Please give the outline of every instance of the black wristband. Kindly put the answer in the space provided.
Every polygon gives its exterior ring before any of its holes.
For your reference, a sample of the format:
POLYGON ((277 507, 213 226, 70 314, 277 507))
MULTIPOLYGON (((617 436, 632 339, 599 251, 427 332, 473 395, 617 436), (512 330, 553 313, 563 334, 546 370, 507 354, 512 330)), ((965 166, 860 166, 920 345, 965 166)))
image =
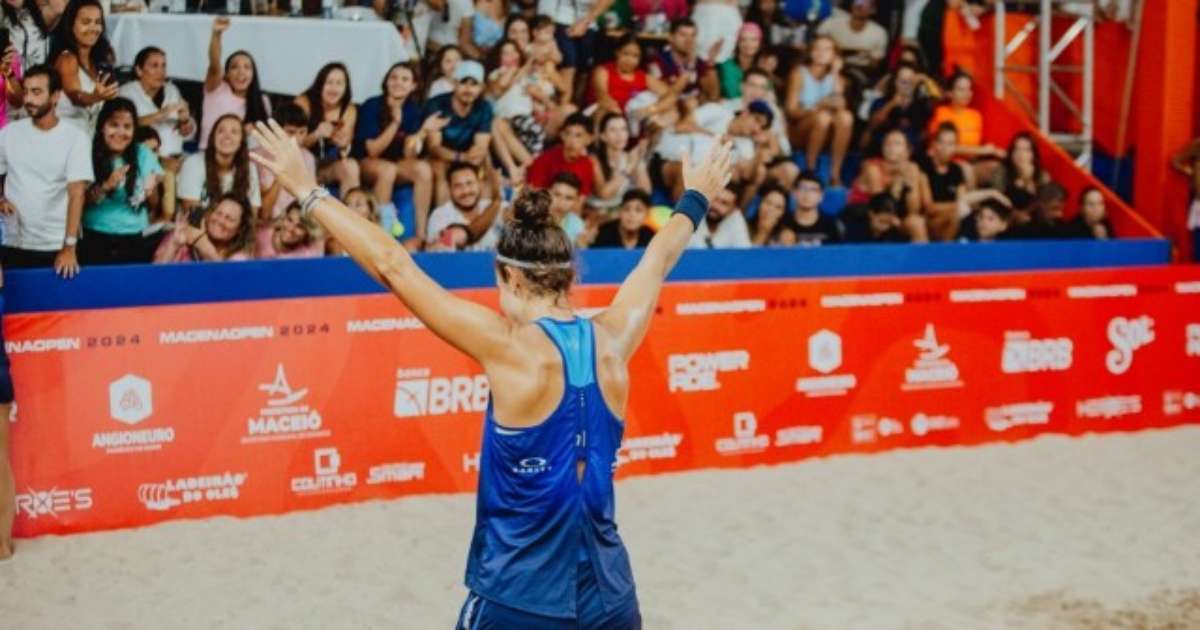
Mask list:
POLYGON ((709 201, 703 194, 693 189, 689 189, 683 195, 675 207, 673 214, 681 214, 687 217, 692 223, 694 229, 698 227, 707 213, 709 206, 709 201))

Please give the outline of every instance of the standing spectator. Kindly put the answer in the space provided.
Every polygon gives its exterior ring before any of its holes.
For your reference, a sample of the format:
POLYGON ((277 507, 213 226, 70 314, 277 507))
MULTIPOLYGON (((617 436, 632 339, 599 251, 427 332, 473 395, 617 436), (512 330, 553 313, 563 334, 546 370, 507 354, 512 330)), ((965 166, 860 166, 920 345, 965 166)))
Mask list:
MULTIPOLYGON (((668 46, 664 47, 650 64, 648 68, 649 75, 665 82, 677 97, 688 99, 695 98, 703 94, 706 100, 713 100, 719 96, 719 85, 716 80, 716 75, 709 59, 701 59, 697 53, 696 42, 696 25, 689 17, 672 21, 668 46)), ((706 51, 711 58, 715 50, 706 51)))
POLYGON ((944 121, 954 123, 958 136, 958 145, 956 149, 956 155, 967 157, 1000 158, 1005 157, 1005 153, 997 147, 983 142, 983 120, 980 111, 970 106, 973 99, 973 87, 971 77, 962 73, 953 74, 947 83, 947 102, 936 107, 929 123, 930 130, 935 132, 944 121))
POLYGON ((616 219, 599 226, 596 237, 591 246, 595 248, 615 248, 630 249, 646 247, 655 234, 654 230, 645 224, 651 201, 649 194, 641 189, 631 189, 624 194, 616 219))
POLYGON ((688 248, 697 249, 748 248, 752 246, 749 229, 744 215, 737 205, 740 192, 736 184, 729 182, 716 197, 710 200, 709 209, 704 220, 697 228, 688 244, 688 248))
POLYGON ((462 19, 459 26, 458 43, 467 55, 479 59, 483 59, 490 55, 492 50, 504 37, 506 10, 503 0, 474 0, 474 12, 462 19))
POLYGON ((1012 139, 1000 168, 996 170, 991 183, 992 187, 1007 194, 1018 188, 1035 195, 1039 187, 1050 182, 1050 177, 1042 167, 1039 152, 1032 133, 1025 131, 1016 134, 1012 139))
POLYGON ((741 25, 737 34, 736 45, 732 56, 721 62, 717 67, 717 71, 721 96, 728 99, 739 98, 741 86, 745 73, 756 67, 759 56, 762 51, 762 29, 756 24, 748 22, 741 25))
POLYGON ((157 216, 160 201, 158 183, 163 174, 163 169, 153 151, 134 141, 137 116, 136 106, 128 99, 118 97, 105 103, 99 114, 96 133, 92 141, 92 166, 95 181, 88 189, 83 221, 84 234, 79 247, 80 262, 85 265, 100 264, 150 263, 161 238, 158 230, 151 231, 151 219, 157 216))
POLYGON ((254 211, 249 220, 253 223, 262 206, 260 186, 256 168, 252 168, 249 160, 244 127, 239 117, 234 114, 226 114, 216 121, 211 131, 207 149, 202 153, 190 155, 183 163, 178 179, 177 195, 185 215, 209 207, 213 201, 222 195, 228 193, 241 200, 254 211))
MULTIPOLYGON (((896 199, 905 230, 913 242, 927 242, 931 237, 922 212, 922 174, 917 164, 911 160, 911 148, 906 135, 901 130, 890 130, 884 137, 880 157, 867 159, 864 163, 861 171, 848 196, 848 203, 856 205, 866 204, 876 194, 888 194, 896 199)), ((951 240, 957 232, 957 220, 933 235, 939 240, 951 240)))
POLYGON ((463 62, 463 56, 461 51, 457 46, 451 45, 439 49, 428 66, 429 71, 425 73, 429 80, 426 96, 427 100, 446 94, 452 93, 455 88, 455 78, 458 66, 463 62))
POLYGON ((1177 171, 1190 178, 1191 200, 1187 213, 1187 229, 1191 231, 1193 244, 1193 261, 1200 262, 1200 138, 1197 138, 1172 158, 1172 165, 1177 171))
POLYGON ((155 255, 155 263, 215 261, 242 261, 252 259, 255 251, 254 224, 254 211, 247 206, 243 198, 231 193, 226 193, 216 198, 200 218, 198 226, 192 226, 183 213, 177 214, 173 230, 164 237, 155 255))
POLYGON ((823 184, 814 171, 805 171, 798 176, 793 193, 794 210, 792 215, 791 228, 796 234, 797 244, 803 246, 816 246, 840 243, 842 239, 840 226, 835 218, 821 213, 819 207, 823 199, 823 184))
POLYGON ((374 197, 381 202, 380 212, 385 230, 392 234, 397 217, 393 197, 395 184, 399 181, 412 184, 416 225, 402 227, 414 238, 423 234, 431 206, 433 191, 433 172, 427 161, 417 159, 425 138, 432 133, 441 131, 449 119, 442 116, 425 118, 418 97, 419 85, 415 64, 397 63, 392 66, 384 77, 380 95, 368 99, 360 109, 356 129, 353 155, 359 159, 364 178, 373 184, 374 197))
POLYGON ((195 135, 197 128, 188 104, 182 97, 177 87, 167 79, 167 61, 165 52, 156 47, 148 46, 137 53, 134 63, 137 79, 120 86, 119 95, 130 100, 138 110, 138 126, 152 127, 157 133, 160 141, 159 157, 164 167, 177 173, 182 163, 183 143, 195 135))
MULTIPOLYGON (((270 170, 256 165, 252 165, 260 183, 262 204, 257 219, 260 242, 263 234, 271 235, 275 220, 283 216, 288 208, 296 201, 274 177, 270 170)), ((303 146, 308 130, 308 114, 294 102, 284 102, 274 113, 274 119, 288 136, 295 138, 299 145, 303 146)), ((317 172, 317 160, 309 150, 301 149, 301 155, 306 167, 314 176, 317 172)))
POLYGON ((76 0, 68 5, 51 45, 50 60, 61 78, 64 98, 58 101, 58 117, 77 126, 90 135, 95 128, 96 118, 103 103, 117 96, 118 86, 115 80, 115 54, 105 35, 105 26, 103 10, 99 0, 76 0))
POLYGON ((18 55, 24 70, 33 66, 47 63, 49 58, 51 35, 64 7, 61 3, 52 2, 43 4, 35 0, 0 0, 0 27, 8 31, 10 40, 18 55))
POLYGON ((784 106, 790 121, 791 145, 797 149, 806 147, 806 167, 815 170, 820 153, 828 143, 831 149, 830 186, 841 186, 841 170, 850 143, 854 120, 845 96, 845 84, 840 72, 842 62, 833 39, 826 36, 817 36, 810 45, 809 62, 794 69, 789 78, 787 96, 784 106))
POLYGON ((23 80, 27 118, 12 123, 0 130, 0 173, 3 177, 3 195, 0 199, 0 212, 5 215, 5 240, 2 252, 4 268, 52 267, 63 277, 73 277, 79 270, 76 249, 87 186, 93 179, 87 135, 77 127, 57 118, 57 101, 64 97, 58 73, 48 66, 33 66, 27 70, 23 80))
MULTIPOLYGON (((373 223, 379 224, 381 220, 377 207, 376 201, 368 191, 358 187, 345 192, 342 196, 343 203, 353 212, 373 223)), ((327 256, 349 256, 347 252, 340 242, 330 236, 325 239, 325 252, 327 256)), ((415 237, 418 243, 422 242, 423 237, 419 235, 415 237)))
POLYGON ((641 68, 643 52, 641 44, 634 33, 626 33, 615 44, 615 61, 596 67, 592 76, 592 88, 599 112, 612 112, 626 114, 632 122, 637 123, 674 110, 676 100, 674 93, 666 83, 652 76, 641 68))
POLYGON ((450 201, 435 209, 430 215, 425 236, 426 246, 435 248, 456 245, 452 232, 446 229, 456 225, 466 226, 467 240, 461 247, 475 251, 489 251, 495 249, 503 222, 500 218, 503 199, 499 175, 490 165, 486 168, 489 189, 484 193, 478 167, 467 163, 457 162, 450 166, 448 176, 450 183, 450 201))
POLYGON ((230 18, 219 17, 214 20, 208 53, 208 67, 204 83, 203 114, 200 132, 200 150, 207 149, 212 129, 218 119, 228 114, 234 114, 247 125, 266 120, 270 117, 270 101, 261 91, 257 66, 252 56, 247 51, 235 51, 221 66, 222 46, 222 35, 230 26, 230 18))
POLYGON ((23 92, 21 84, 22 76, 22 66, 21 59, 11 42, 6 50, 1 51, 0 64, 0 128, 4 127, 9 119, 9 108, 19 113, 23 104, 23 92))
POLYGON ((651 182, 645 158, 646 144, 640 143, 631 150, 626 150, 630 137, 628 123, 622 115, 610 112, 601 119, 599 138, 594 150, 594 159, 599 167, 599 177, 594 183, 594 190, 587 202, 591 207, 606 211, 619 207, 626 192, 633 189, 651 190, 651 182))
POLYGON ((321 257, 324 251, 324 244, 318 224, 310 217, 303 217, 298 203, 293 202, 283 213, 269 224, 269 229, 257 231, 256 259, 312 258, 321 257))
POLYGON ((832 38, 840 50, 847 66, 858 71, 866 78, 874 77, 887 52, 888 34, 884 28, 872 20, 876 9, 875 0, 853 0, 849 14, 834 14, 818 26, 818 33, 832 38))
POLYGON ((357 106, 353 102, 349 75, 346 66, 339 62, 327 63, 320 69, 310 87, 295 99, 295 103, 303 109, 308 116, 308 132, 304 139, 304 146, 314 151, 318 161, 318 176, 321 183, 336 182, 341 190, 358 187, 360 183, 360 169, 357 161, 350 156, 358 114, 357 106))
POLYGON ((591 120, 580 112, 570 116, 564 124, 560 136, 560 143, 542 153, 535 159, 528 172, 528 183, 537 188, 547 188, 551 186, 556 175, 562 172, 570 172, 578 178, 580 193, 586 197, 592 194, 597 177, 598 166, 595 161, 588 153, 588 147, 591 142, 591 120))
POLYGON ((760 246, 775 246, 779 245, 788 246, 796 244, 796 236, 786 215, 788 206, 788 192, 777 184, 770 182, 761 187, 758 195, 760 200, 752 231, 752 244, 760 246))
POLYGON ((609 9, 615 0, 575 0, 568 2, 561 0, 537 0, 537 14, 548 16, 555 22, 555 42, 562 56, 563 71, 567 84, 571 86, 569 93, 573 93, 576 87, 578 74, 591 67, 598 36, 596 25, 597 19, 609 9))
POLYGON ((466 162, 478 168, 489 158, 489 148, 494 111, 489 103, 480 98, 484 79, 483 67, 476 61, 468 60, 461 63, 455 71, 456 86, 453 93, 432 98, 425 104, 425 117, 440 115, 450 120, 441 131, 431 132, 426 144, 435 176, 435 198, 440 205, 448 199, 447 184, 447 170, 450 164, 456 162, 466 162))

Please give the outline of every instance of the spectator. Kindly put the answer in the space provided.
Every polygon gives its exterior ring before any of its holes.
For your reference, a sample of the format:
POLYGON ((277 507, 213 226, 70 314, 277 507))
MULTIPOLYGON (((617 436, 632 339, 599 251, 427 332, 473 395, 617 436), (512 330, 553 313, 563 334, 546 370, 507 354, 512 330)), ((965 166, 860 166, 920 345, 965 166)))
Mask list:
POLYGON ((578 248, 588 247, 596 235, 594 227, 589 228, 581 218, 583 197, 581 182, 575 174, 569 171, 563 171, 554 176, 550 184, 551 212, 558 222, 571 242, 578 248))
POLYGON ((9 269, 52 266, 62 277, 73 277, 79 270, 76 248, 87 185, 93 180, 88 137, 78 127, 57 119, 57 101, 64 97, 58 74, 49 66, 33 66, 27 70, 23 79, 25 119, 13 122, 0 130, 0 173, 3 177, 3 195, 0 199, 0 212, 6 216, 2 266, 9 269))
POLYGON ((784 104, 790 123, 791 145, 796 148, 805 147, 807 168, 815 170, 820 152, 829 144, 831 150, 830 186, 841 186, 841 170, 850 141, 855 118, 848 107, 844 81, 840 74, 841 62, 834 41, 826 36, 818 36, 810 45, 808 64, 797 66, 790 75, 786 100, 784 104))
POLYGON ((396 181, 412 183, 416 225, 399 227, 420 242, 431 207, 433 191, 433 172, 427 161, 419 160, 418 156, 427 137, 442 130, 450 120, 440 115, 426 119, 418 98, 419 83, 415 64, 397 63, 392 66, 384 77, 380 95, 368 99, 361 107, 357 122, 353 155, 359 159, 364 178, 373 183, 374 198, 380 201, 384 228, 395 236, 396 210, 392 200, 396 181))
POLYGON ((267 120, 270 116, 270 102, 260 89, 259 74, 253 57, 247 51, 237 51, 230 55, 222 67, 221 63, 222 49, 222 35, 230 26, 229 17, 219 17, 214 20, 208 53, 208 65, 203 88, 204 93, 200 134, 200 149, 205 150, 212 135, 211 130, 219 119, 228 114, 232 114, 248 125, 267 120))
POLYGON ((725 98, 738 98, 745 73, 756 67, 759 55, 762 51, 762 29, 756 24, 748 22, 741 25, 737 35, 736 45, 733 55, 720 63, 717 67, 717 71, 721 95, 725 98))
POLYGON ((707 51, 708 59, 701 59, 697 53, 696 44, 696 25, 691 19, 686 17, 672 21, 670 29, 669 45, 663 48, 648 67, 649 75, 665 82, 676 97, 689 99, 698 97, 703 93, 705 100, 712 100, 718 97, 719 89, 715 72, 709 61, 716 52, 715 48, 707 51))
POLYGON ((149 149, 157 156, 162 144, 156 130, 151 127, 139 126, 135 131, 134 138, 136 142, 145 146, 149 149))
POLYGON ((121 96, 103 104, 97 123, 97 131, 92 141, 92 166, 95 182, 88 188, 86 205, 82 220, 84 232, 79 248, 80 262, 85 265, 98 264, 150 263, 161 237, 158 230, 151 231, 151 219, 158 216, 159 196, 158 183, 163 174, 163 169, 153 151, 134 141, 137 111, 132 102, 121 96))
MULTIPOLYGON (((531 25, 529 19, 518 13, 514 13, 509 15, 505 23, 504 38, 513 41, 525 56, 531 56, 532 32, 531 25)), ((552 21, 551 23, 551 40, 552 38, 552 21)))
POLYGON ((591 195, 596 181, 603 178, 598 176, 599 167, 596 162, 588 153, 588 147, 591 142, 591 120, 580 112, 570 116, 564 124, 560 136, 560 143, 542 153, 535 159, 528 172, 528 183, 537 188, 547 188, 551 186, 557 173, 569 172, 575 175, 579 182, 580 193, 585 196, 591 195))
POLYGON ((810 30, 829 17, 834 13, 836 3, 832 0, 785 0, 784 9, 787 16, 794 20, 803 24, 810 30))
POLYGON ((888 35, 886 30, 872 20, 876 10, 875 0, 853 0, 849 14, 842 13, 833 15, 821 23, 817 30, 819 34, 831 37, 840 50, 847 66, 861 72, 864 77, 874 77, 887 52, 888 35))
POLYGON ((807 28, 805 24, 795 21, 785 10, 785 2, 778 0, 754 0, 747 10, 745 20, 757 24, 763 32, 765 45, 768 49, 775 48, 783 48, 789 52, 788 61, 795 53, 803 50, 807 42, 807 28))
MULTIPOLYGON (((0 130, 6 125, 9 119, 8 113, 10 108, 18 112, 22 109, 23 102, 23 92, 21 84, 22 76, 22 61, 11 42, 0 57, 0 130)), ((0 4, 5 7, 9 6, 0 0, 0 4)))
POLYGON ((133 61, 137 79, 120 86, 119 95, 130 100, 137 109, 139 126, 151 127, 157 132, 160 144, 159 158, 165 168, 177 173, 182 163, 183 143, 195 135, 197 129, 188 104, 182 97, 177 87, 167 79, 167 61, 165 52, 153 45, 140 50, 133 61))
POLYGON ((357 106, 353 103, 350 81, 347 68, 339 62, 325 64, 318 72, 314 81, 304 93, 296 97, 295 103, 303 109, 308 116, 308 132, 304 138, 304 146, 314 151, 318 161, 319 181, 323 183, 336 182, 341 190, 360 186, 360 169, 357 161, 350 156, 358 114, 357 106))
POLYGON ((246 205, 244 198, 233 193, 225 193, 215 198, 215 202, 199 217, 198 225, 192 225, 184 213, 177 213, 173 230, 164 237, 155 255, 155 263, 215 261, 242 261, 252 259, 254 255, 254 211, 246 205))
POLYGON ((710 203, 705 219, 697 228, 688 244, 689 248, 704 249, 748 248, 752 246, 749 230, 745 217, 737 205, 740 192, 735 184, 729 183, 710 203))
POLYGON ((10 41, 16 51, 22 66, 22 71, 34 66, 47 63, 49 58, 51 34, 61 15, 66 3, 54 2, 42 3, 35 0, 0 0, 0 28, 9 32, 10 41))
POLYGON ((634 189, 645 191, 651 190, 651 182, 646 162, 646 146, 644 142, 627 151, 630 135, 626 119, 620 114, 608 113, 601 119, 599 137, 593 151, 595 161, 599 168, 593 191, 587 202, 591 207, 606 211, 619 207, 627 192, 634 189))
POLYGON ((323 255, 324 245, 319 226, 312 218, 304 217, 298 203, 293 202, 280 216, 274 219, 267 230, 258 230, 256 253, 257 259, 296 258, 317 258, 323 255))
POLYGON ((793 192, 794 210, 791 219, 791 229, 795 232, 797 244, 803 246, 817 246, 842 242, 841 228, 835 218, 821 213, 819 207, 823 199, 823 184, 814 171, 804 171, 797 179, 793 192))
POLYGON ((262 206, 262 201, 257 169, 251 167, 243 124, 236 114, 226 114, 215 122, 210 135, 207 149, 202 153, 190 155, 183 163, 178 179, 177 193, 184 215, 210 207, 214 201, 228 192, 242 201, 255 213, 248 219, 253 223, 262 206))
POLYGON ((990 242, 1009 238, 1008 229, 1012 211, 1009 207, 994 199, 988 199, 981 203, 979 207, 973 212, 975 231, 975 239, 979 242, 990 242))
MULTIPOLYGON (((373 223, 379 224, 381 220, 376 201, 369 191, 361 188, 347 190, 342 196, 343 203, 353 212, 373 223)), ((325 240, 325 252, 327 256, 347 256, 348 252, 337 240, 330 236, 325 240)), ((420 242, 422 238, 418 236, 416 241, 420 242)))
POLYGON ((882 131, 889 129, 898 129, 907 136, 910 146, 918 146, 932 114, 933 103, 926 84, 913 64, 906 62, 901 62, 893 73, 885 78, 886 85, 883 97, 873 104, 866 131, 863 135, 864 141, 864 148, 873 149, 882 143, 882 131))
POLYGON ((1065 238, 1069 236, 1062 217, 1067 197, 1067 192, 1060 184, 1050 182, 1040 186, 1037 193, 1036 202, 1031 220, 1023 224, 1014 227, 1012 237, 1020 239, 1052 239, 1065 238))
POLYGON ((118 86, 115 80, 115 52, 106 37, 103 8, 98 0, 75 0, 68 4, 61 23, 53 38, 49 57, 62 82, 64 98, 60 98, 58 104, 58 119, 74 124, 90 135, 95 128, 96 118, 103 103, 117 96, 118 86))
MULTIPOLYGON (((906 136, 901 130, 892 130, 885 134, 880 157, 867 159, 864 163, 861 171, 848 196, 848 203, 857 205, 866 204, 876 194, 888 194, 897 200, 905 231, 914 242, 927 242, 932 235, 927 230, 926 219, 922 214, 922 174, 916 163, 911 160, 911 150, 906 136)), ((935 225, 943 229, 934 236, 939 240, 951 240, 957 232, 957 219, 947 226, 935 225)))
POLYGON ((871 198, 867 207, 866 228, 857 240, 866 243, 905 243, 910 241, 901 229, 900 204, 894 197, 886 193, 881 193, 871 198))
MULTIPOLYGON (((257 218, 258 230, 257 238, 260 243, 265 233, 268 237, 272 234, 275 220, 283 216, 288 208, 296 201, 275 178, 271 171, 260 166, 254 166, 261 188, 262 204, 257 218)), ((274 113, 274 119, 287 134, 295 139, 303 147, 308 130, 309 117, 305 111, 293 102, 284 102, 274 113)), ((302 149, 301 155, 309 172, 315 175, 317 171, 317 161, 310 151, 302 149)))
POLYGON ((554 36, 557 47, 562 56, 563 73, 567 84, 572 87, 567 92, 573 94, 576 86, 576 78, 580 72, 592 67, 593 55, 598 37, 596 22, 612 5, 615 0, 602 0, 565 2, 561 0, 537 0, 537 13, 551 18, 555 24, 554 36))
POLYGON ((617 218, 601 225, 592 244, 592 248, 615 248, 630 249, 646 247, 655 234, 655 230, 644 224, 651 204, 649 193, 639 189, 632 189, 624 192, 617 218))
POLYGON ((1100 189, 1093 185, 1084 189, 1080 195, 1080 206, 1079 211, 1074 218, 1066 222, 1062 231, 1063 238, 1106 240, 1112 237, 1113 231, 1108 219, 1104 194, 1100 189))
POLYGON ((629 0, 629 9, 632 15, 630 22, 640 25, 641 32, 645 33, 660 34, 669 23, 677 20, 687 18, 690 11, 690 6, 686 0, 629 0))
POLYGON ((461 51, 457 46, 452 45, 441 48, 436 54, 429 67, 431 71, 426 73, 430 81, 426 95, 426 99, 432 99, 445 94, 452 94, 455 89, 455 78, 458 66, 463 62, 463 56, 461 51))
POLYGON ((921 192, 923 209, 929 231, 942 237, 957 227, 960 218, 966 214, 967 206, 966 195, 975 187, 972 170, 953 160, 958 144, 958 131, 952 122, 943 122, 937 129, 931 143, 929 153, 919 161, 925 180, 921 192))
POLYGON ((973 95, 972 79, 967 75, 962 73, 953 74, 947 83, 948 102, 936 107, 929 123, 930 132, 935 132, 943 122, 953 122, 958 134, 958 144, 955 155, 967 157, 1003 158, 1006 154, 996 146, 983 143, 983 122, 981 113, 971 106, 973 95))
POLYGON ((448 227, 458 224, 467 226, 468 238, 461 248, 477 251, 489 251, 495 249, 502 225, 500 209, 504 206, 499 174, 490 165, 486 167, 489 189, 484 193, 478 167, 464 162, 455 162, 449 167, 448 176, 450 184, 450 201, 434 210, 429 218, 425 239, 427 248, 442 249, 456 244, 453 233, 446 231, 448 227))
POLYGON ((991 187, 1009 194, 1016 187, 1035 195, 1039 187, 1050 182, 1050 177, 1042 167, 1039 152, 1032 133, 1026 131, 1018 133, 1012 138, 1000 169, 995 169, 995 174, 992 178, 991 187))
POLYGON ((635 34, 628 33, 619 38, 614 48, 616 60, 596 68, 592 76, 593 95, 598 106, 598 112, 610 112, 626 114, 634 124, 674 110, 675 104, 675 95, 667 84, 640 68, 643 55, 642 47, 635 34))
POLYGON ((714 47, 719 51, 711 59, 716 64, 720 64, 731 58, 739 39, 739 35, 743 22, 738 0, 697 0, 690 15, 697 25, 697 44, 698 50, 708 51, 714 47))
POLYGON ((433 19, 428 32, 428 47, 426 53, 438 51, 445 47, 458 45, 462 21, 472 14, 474 9, 472 0, 441 0, 430 5, 436 9, 433 15, 433 19))
POLYGON ((464 17, 460 23, 457 41, 466 55, 479 59, 487 57, 504 36, 506 11, 504 0, 474 0, 474 12, 464 17))
MULTIPOLYGON (((544 65, 551 65, 557 68, 563 61, 563 55, 558 46, 555 35, 557 27, 552 19, 545 15, 538 15, 529 23, 532 34, 532 41, 526 56, 532 57, 535 64, 544 65)), ((569 102, 574 95, 572 82, 564 78, 563 103, 569 102)))
POLYGON ((1172 158, 1172 165, 1179 172, 1190 179, 1191 200, 1187 214, 1186 227, 1191 231, 1193 246, 1193 261, 1200 262, 1200 138, 1196 138, 1172 158))
POLYGON ((577 109, 572 105, 556 107, 555 90, 566 89, 552 64, 536 64, 531 57, 527 57, 517 42, 506 40, 496 49, 488 79, 488 94, 493 98, 495 147, 497 155, 508 171, 512 181, 523 181, 534 156, 543 150, 548 129, 557 133, 564 119, 577 109))
POLYGON ((425 117, 440 115, 450 120, 440 132, 430 132, 427 146, 435 175, 435 198, 443 204, 447 198, 447 169, 452 162, 466 162, 478 168, 488 159, 493 117, 492 106, 481 98, 484 75, 482 66, 477 61, 467 60, 460 64, 456 70, 456 85, 453 93, 432 98, 425 104, 425 117))
POLYGON ((790 222, 787 218, 788 200, 787 190, 772 182, 764 185, 759 191, 758 195, 760 200, 751 238, 753 244, 759 246, 796 245, 796 234, 791 228, 790 222))

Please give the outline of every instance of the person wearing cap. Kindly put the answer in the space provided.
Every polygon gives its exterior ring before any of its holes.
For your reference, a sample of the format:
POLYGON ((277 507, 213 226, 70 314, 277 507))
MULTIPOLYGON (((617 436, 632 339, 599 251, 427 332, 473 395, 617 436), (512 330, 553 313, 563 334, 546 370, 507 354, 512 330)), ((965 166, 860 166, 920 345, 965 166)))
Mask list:
POLYGON ((492 107, 486 100, 481 98, 484 80, 484 69, 478 61, 464 60, 457 67, 454 74, 455 86, 453 91, 428 100, 425 107, 425 117, 436 116, 448 118, 450 122, 439 132, 430 132, 427 144, 428 154, 436 176, 435 195, 438 204, 445 204, 448 198, 447 169, 452 162, 464 162, 480 168, 489 157, 489 147, 493 117, 492 107))
POLYGON ((830 36, 837 44, 847 65, 852 66, 862 71, 869 77, 874 76, 886 54, 888 43, 888 33, 884 28, 872 20, 876 10, 876 0, 853 0, 849 14, 836 13, 821 23, 817 30, 819 34, 830 36))

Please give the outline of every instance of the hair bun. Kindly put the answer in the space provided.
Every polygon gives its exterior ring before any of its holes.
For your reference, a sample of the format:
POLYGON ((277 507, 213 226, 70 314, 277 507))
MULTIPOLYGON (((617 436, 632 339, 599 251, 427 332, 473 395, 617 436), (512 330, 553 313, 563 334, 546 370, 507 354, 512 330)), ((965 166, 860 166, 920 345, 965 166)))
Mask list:
POLYGON ((510 213, 509 220, 518 224, 522 227, 530 229, 542 229, 554 224, 551 212, 551 201, 549 193, 544 190, 527 190, 520 193, 512 203, 510 213))

